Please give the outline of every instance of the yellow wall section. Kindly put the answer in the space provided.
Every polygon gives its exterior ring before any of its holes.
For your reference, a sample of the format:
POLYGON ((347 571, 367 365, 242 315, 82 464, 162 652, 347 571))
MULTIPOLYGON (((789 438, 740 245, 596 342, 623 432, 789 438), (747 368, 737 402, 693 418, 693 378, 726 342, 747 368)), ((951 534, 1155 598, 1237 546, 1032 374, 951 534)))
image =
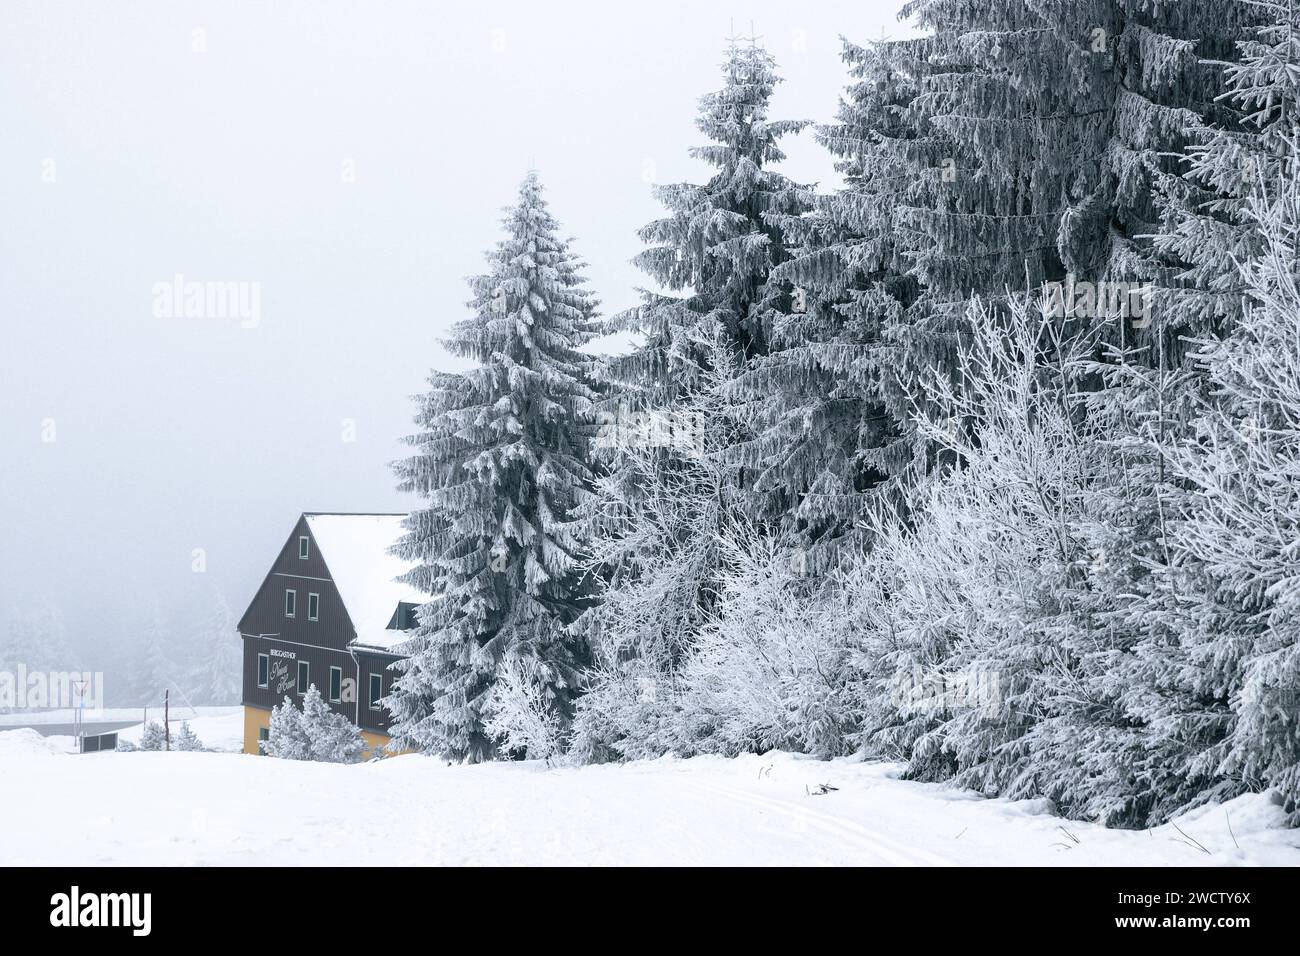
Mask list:
POLYGON ((387 746, 391 739, 388 735, 363 730, 361 735, 370 749, 366 756, 368 757, 381 756, 388 756, 387 752, 383 749, 387 746))
MULTIPOLYGON (((259 739, 258 730, 270 727, 271 710, 267 709, 244 705, 243 753, 256 755, 260 753, 258 745, 259 739)), ((389 736, 369 731, 362 731, 362 736, 370 750, 366 757, 376 756, 376 751, 381 751, 391 741, 389 736)))
POLYGON ((244 712, 243 753, 256 755, 260 753, 258 745, 258 730, 264 728, 269 728, 270 724, 271 710, 244 705, 244 712))

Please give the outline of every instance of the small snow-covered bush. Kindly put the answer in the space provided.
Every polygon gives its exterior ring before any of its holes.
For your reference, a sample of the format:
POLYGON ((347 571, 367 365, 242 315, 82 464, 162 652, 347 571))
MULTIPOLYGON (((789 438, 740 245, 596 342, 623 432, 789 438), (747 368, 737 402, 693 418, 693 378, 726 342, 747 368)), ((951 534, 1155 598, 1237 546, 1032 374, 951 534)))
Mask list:
POLYGON ((166 748, 166 734, 162 725, 155 721, 149 721, 143 729, 139 749, 145 751, 160 751, 166 748))
POLYGON ((202 742, 192 730, 187 721, 182 723, 181 727, 172 742, 171 749, 179 751, 200 751, 204 749, 202 742))
POLYGON ((313 683, 304 696, 300 711, 287 696, 282 704, 273 708, 268 739, 261 745, 265 754, 283 759, 346 763, 361 761, 367 747, 359 729, 342 715, 332 712, 313 683))
POLYGON ((573 727, 572 755, 583 762, 604 762, 612 760, 654 759, 670 752, 686 757, 696 752, 690 741, 688 725, 691 716, 680 707, 680 690, 674 674, 641 657, 619 663, 607 662, 589 674, 587 691, 579 700, 573 727))
POLYGON ((828 758, 848 752, 847 736, 857 725, 856 695, 851 676, 846 626, 849 612, 841 598, 844 592, 839 575, 809 574, 805 557, 746 527, 733 527, 718 538, 726 568, 720 599, 681 670, 682 706, 693 715, 695 746, 699 751, 731 754, 772 749, 794 750, 828 758))
POLYGON ((502 752, 519 754, 532 759, 549 760, 564 751, 566 741, 562 719, 546 690, 555 683, 545 677, 546 664, 530 658, 511 658, 502 664, 484 707, 485 730, 497 743, 502 752))

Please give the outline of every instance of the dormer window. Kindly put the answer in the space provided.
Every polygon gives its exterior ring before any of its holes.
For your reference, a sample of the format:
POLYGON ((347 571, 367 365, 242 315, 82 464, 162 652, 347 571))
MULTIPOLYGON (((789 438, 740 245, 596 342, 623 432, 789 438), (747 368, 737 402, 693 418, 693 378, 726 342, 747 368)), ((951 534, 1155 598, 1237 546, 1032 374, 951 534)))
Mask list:
POLYGON ((308 560, 310 551, 310 538, 306 535, 301 535, 298 540, 298 556, 300 560, 308 560))
POLYGON ((399 602, 397 607, 388 624, 386 629, 409 630, 419 626, 418 613, 420 605, 410 602, 399 602))

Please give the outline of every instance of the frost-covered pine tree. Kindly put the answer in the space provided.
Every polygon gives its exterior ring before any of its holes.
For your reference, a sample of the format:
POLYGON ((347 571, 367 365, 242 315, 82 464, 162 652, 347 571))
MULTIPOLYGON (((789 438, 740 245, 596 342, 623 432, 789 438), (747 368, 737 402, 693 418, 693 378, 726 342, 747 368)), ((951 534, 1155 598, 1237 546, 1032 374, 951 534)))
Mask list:
POLYGON ((745 405, 754 434, 733 453, 756 475, 754 486, 767 510, 760 517, 777 526, 787 546, 805 548, 810 565, 819 569, 833 563, 836 538, 855 528, 870 497, 926 470, 923 450, 910 427, 909 384, 919 372, 945 360, 930 338, 907 325, 906 308, 915 300, 918 289, 896 239, 893 216, 914 177, 902 146, 917 137, 905 110, 918 89, 914 78, 890 68, 877 47, 845 44, 844 56, 853 80, 842 98, 837 122, 817 128, 817 139, 832 153, 846 186, 835 194, 810 196, 813 209, 768 217, 787 237, 788 259, 773 266, 769 280, 789 288, 789 307, 774 316, 767 354, 755 356, 728 387, 728 396, 745 405))
POLYGON ((571 519, 593 480, 587 458, 594 393, 585 373, 589 359, 577 350, 592 337, 595 300, 585 286, 580 263, 549 210, 537 174, 529 172, 503 222, 506 236, 488 256, 490 271, 471 280, 473 317, 456 324, 444 345, 453 354, 477 363, 464 374, 434 373, 416 419, 421 430, 407 440, 416 454, 394 465, 401 490, 416 492, 424 501, 410 516, 396 553, 419 563, 406 580, 438 598, 423 608, 388 704, 394 716, 393 734, 398 745, 459 759, 482 760, 497 750, 484 724, 483 709, 503 662, 511 658, 529 659, 544 699, 561 723, 568 720, 586 648, 566 627, 588 603, 589 590, 580 569, 582 543, 571 519))
POLYGON ((600 408, 610 465, 596 501, 584 513, 597 573, 607 582, 602 605, 584 617, 576 628, 594 644, 599 662, 576 738, 589 753, 656 754, 667 749, 658 712, 671 707, 676 664, 716 598, 722 573, 715 541, 721 510, 766 511, 739 447, 752 435, 743 397, 725 398, 721 387, 743 364, 768 351, 776 316, 789 309, 789 291, 768 280, 772 269, 788 257, 779 218, 799 215, 809 207, 809 192, 771 168, 784 158, 779 140, 808 124, 769 119, 769 102, 778 80, 773 57, 756 43, 731 40, 722 65, 723 87, 702 97, 695 125, 710 141, 690 153, 716 170, 704 184, 665 184, 654 191, 669 213, 638 233, 649 246, 634 261, 668 293, 644 293, 642 305, 613 318, 608 328, 635 334, 635 348, 604 363, 608 394, 600 408))
MULTIPOLYGON (((1288 139, 1296 125, 1300 78, 1294 65, 1300 61, 1300 16, 1292 3, 1263 1, 1250 5, 1250 23, 1263 16, 1271 18, 1235 44, 1230 61, 1209 64, 1223 80, 1214 86, 1215 103, 1192 128, 1180 179, 1166 184, 1157 199, 1162 207, 1162 229, 1154 238, 1154 248, 1165 260, 1181 264, 1176 273, 1162 282, 1159 312, 1177 318, 1177 331, 1199 335, 1226 332, 1239 315, 1247 297, 1238 265, 1256 256, 1262 248, 1259 231, 1248 211, 1250 197, 1266 193, 1281 181, 1291 154, 1288 139)), ((1234 36, 1217 37, 1215 44, 1221 50, 1234 36)), ((1202 58, 1218 59, 1202 51, 1202 58)))
POLYGON ((690 389, 705 368, 696 341, 712 342, 712 335, 695 336, 692 329, 715 322, 722 327, 726 344, 741 361, 766 351, 775 310, 784 304, 785 291, 767 283, 772 267, 786 258, 785 240, 774 219, 800 213, 809 208, 807 190, 770 168, 784 158, 779 140, 808 126, 805 121, 773 120, 768 115, 770 99, 779 80, 773 57, 759 45, 731 39, 722 66, 723 88, 701 97, 695 126, 710 142, 691 149, 689 154, 717 170, 705 184, 682 183, 656 186, 653 192, 670 214, 643 227, 638 235, 648 246, 633 261, 662 287, 677 295, 645 294, 642 305, 610 319, 609 329, 634 333, 642 339, 631 353, 610 361, 608 371, 616 386, 608 404, 631 402, 665 408, 690 389))

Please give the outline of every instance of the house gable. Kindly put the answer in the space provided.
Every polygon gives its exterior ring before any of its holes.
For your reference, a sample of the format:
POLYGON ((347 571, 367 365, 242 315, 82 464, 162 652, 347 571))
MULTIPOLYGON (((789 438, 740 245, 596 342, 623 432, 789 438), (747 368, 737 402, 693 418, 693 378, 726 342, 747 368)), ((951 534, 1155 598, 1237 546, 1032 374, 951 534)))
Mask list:
POLYGON ((342 649, 355 637, 356 632, 317 542, 312 535, 306 516, 300 516, 239 623, 239 633, 249 636, 275 634, 285 641, 342 649), (295 591, 295 612, 292 619, 285 614, 286 590, 295 591), (310 594, 320 595, 315 622, 309 619, 310 594), (307 538, 307 558, 300 558, 300 540, 307 538))

